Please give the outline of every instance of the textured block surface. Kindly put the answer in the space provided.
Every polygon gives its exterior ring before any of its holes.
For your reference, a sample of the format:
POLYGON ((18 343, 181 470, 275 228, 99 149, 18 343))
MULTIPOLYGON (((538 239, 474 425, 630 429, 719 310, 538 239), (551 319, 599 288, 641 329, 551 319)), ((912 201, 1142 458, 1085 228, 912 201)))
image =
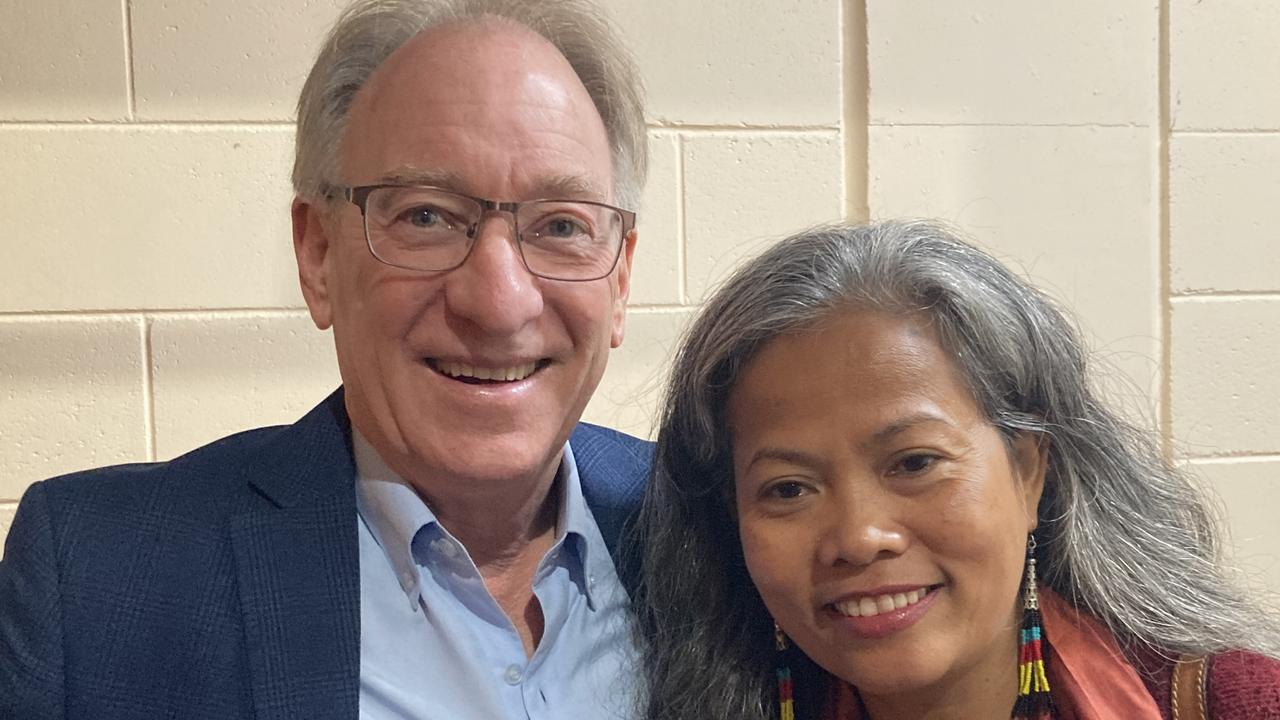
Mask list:
POLYGON ((51 317, 35 319, 0 318, 0 439, 0 468, 0 502, 17 500, 30 482, 91 467, 146 459, 146 445, 141 322, 126 318, 71 319, 51 317))
POLYGON ((3 540, 7 535, 16 511, 16 504, 0 504, 0 560, 3 560, 4 550, 4 545, 3 540))
POLYGON ((128 115, 126 79, 127 63, 123 28, 124 16, 120 0, 44 0, 36 3, 11 0, 0 5, 0 120, 45 120, 120 119, 128 115))
POLYGON ((155 398, 156 451, 158 459, 167 459, 223 436, 249 428, 294 422, 340 385, 331 333, 318 331, 305 313, 263 316, 234 314, 214 317, 180 317, 156 319, 151 328, 155 398))
POLYGON ((1274 81, 1280 74, 1280 54, 1275 47, 1280 34, 1280 4, 1269 0, 1215 0, 1208 2, 1174 0, 1170 4, 1170 80, 1173 128, 1182 129, 1280 129, 1280 84, 1274 81))
POLYGON ((1280 134, 1214 135, 1174 135, 1171 145, 1170 204, 1171 275, 1173 291, 1280 291, 1280 242, 1276 242, 1280 216, 1280 134))
POLYGON ((683 244, 678 225, 681 186, 678 171, 679 138, 673 134, 651 134, 649 177, 642 199, 637 223, 638 235, 637 248, 633 265, 631 305, 670 305, 680 302, 679 284, 680 260, 683 244))
POLYGON ((1010 265, 1027 275, 1078 315, 1098 353, 1123 370, 1140 388, 1154 390, 1157 347, 1158 284, 1157 237, 1152 210, 1151 148, 1146 130, 1125 128, 951 127, 871 128, 869 143, 871 213, 873 217, 932 216, 951 222, 1010 265))
POLYGON ((1174 302, 1172 318, 1173 341, 1172 346, 1173 371, 1171 381, 1174 436, 1190 456, 1248 453, 1280 453, 1280 374, 1276 370, 1276 358, 1280 356, 1280 298, 1255 300, 1226 298, 1211 300, 1186 299, 1174 302))
POLYGON ((0 266, 0 311, 289 306, 301 306, 291 245, 288 174, 293 133, 288 129, 237 129, 90 127, 0 128, 0 157, 11 158, 6 167, 23 182, 11 183, 0 197, 0 231, 9 257, 0 266))
POLYGON ((696 303, 746 257, 752 256, 778 239, 803 227, 840 220, 842 174, 839 138, 835 133, 777 134, 734 134, 690 136, 685 143, 687 278, 690 300, 696 303))
POLYGON ((604 0, 603 5, 610 11, 637 59, 648 90, 648 115, 657 121, 692 124, 836 125, 841 115, 841 42, 839 18, 840 0, 793 0, 783 3, 766 0, 718 0, 695 3, 682 0, 604 0))
POLYGON ((1157 89, 1157 3, 1080 0, 1068 3, 1023 3, 988 0, 949 3, 926 0, 869 0, 867 4, 870 83, 870 116, 872 124, 960 124, 967 123, 1018 124, 1150 124, 1154 118, 1157 89))
POLYGON ((347 0, 285 0, 267 3, 208 0, 131 0, 134 31, 134 70, 139 118, 160 120, 185 119, 281 120, 293 118, 298 92, 326 32, 347 0))
POLYGON ((672 357, 677 347, 680 334, 692 316, 691 312, 643 311, 632 311, 628 316, 626 334, 623 345, 611 353, 605 375, 585 411, 583 420, 615 428, 642 437, 651 437, 656 431, 657 410, 664 392, 672 357))
POLYGON ((1255 586, 1272 588, 1272 592, 1280 593, 1280 544, 1276 540, 1276 508, 1280 506, 1280 459, 1219 462, 1193 462, 1191 466, 1198 475, 1207 481, 1223 501, 1227 514, 1230 537, 1235 559, 1245 571, 1255 586))

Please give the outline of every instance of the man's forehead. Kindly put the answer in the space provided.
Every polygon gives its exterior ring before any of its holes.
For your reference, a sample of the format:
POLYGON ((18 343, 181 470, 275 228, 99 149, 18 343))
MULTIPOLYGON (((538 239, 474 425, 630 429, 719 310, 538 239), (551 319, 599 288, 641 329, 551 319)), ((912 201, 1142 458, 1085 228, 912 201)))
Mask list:
POLYGON ((456 21, 428 28, 404 43, 376 68, 359 94, 381 96, 424 87, 449 88, 459 92, 477 84, 496 84, 516 87, 526 84, 532 93, 563 102, 569 100, 570 94, 564 83, 570 80, 585 96, 585 90, 569 62, 549 40, 523 25, 501 18, 479 18, 456 21))

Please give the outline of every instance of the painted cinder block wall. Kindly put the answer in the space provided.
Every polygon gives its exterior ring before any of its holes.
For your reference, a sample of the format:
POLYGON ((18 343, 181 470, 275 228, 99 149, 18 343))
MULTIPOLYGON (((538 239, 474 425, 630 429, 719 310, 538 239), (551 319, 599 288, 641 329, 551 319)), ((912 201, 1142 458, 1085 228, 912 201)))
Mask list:
MULTIPOLYGON (((1128 380, 1108 385, 1133 416, 1157 422, 1167 447, 1221 494, 1239 554, 1261 583, 1280 588, 1280 375, 1273 368, 1280 351, 1280 166, 1280 5, 1269 0, 1079 0, 1044 3, 902 0, 607 0, 607 7, 630 38, 648 84, 653 173, 643 201, 629 332, 586 416, 647 435, 672 342, 710 288, 740 260, 787 231, 823 221, 912 215, 945 217, 1077 310, 1100 358, 1128 380)), ((330 337, 313 329, 302 307, 291 253, 288 214, 293 103, 318 42, 342 1, 48 0, 38 3, 0 2, 0 250, 0 534, 26 486, 42 477, 107 463, 165 459, 239 428, 292 421, 338 384, 330 337)))

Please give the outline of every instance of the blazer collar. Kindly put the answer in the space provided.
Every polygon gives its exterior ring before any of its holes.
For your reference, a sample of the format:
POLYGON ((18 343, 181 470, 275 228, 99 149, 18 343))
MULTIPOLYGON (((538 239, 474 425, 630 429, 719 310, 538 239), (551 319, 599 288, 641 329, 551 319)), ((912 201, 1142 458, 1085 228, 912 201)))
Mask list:
POLYGON ((265 437, 249 462, 249 485, 268 502, 253 503, 230 519, 229 532, 234 553, 255 712, 259 719, 355 717, 358 713, 360 618, 357 520, 349 426, 340 389, 298 422, 265 437))

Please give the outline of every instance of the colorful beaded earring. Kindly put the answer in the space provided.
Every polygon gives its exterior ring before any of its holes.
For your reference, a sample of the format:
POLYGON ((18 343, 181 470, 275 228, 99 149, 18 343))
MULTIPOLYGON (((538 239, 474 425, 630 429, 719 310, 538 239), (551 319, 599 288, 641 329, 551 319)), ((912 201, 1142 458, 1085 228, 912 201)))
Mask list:
POLYGON ((1042 628, 1036 585, 1036 564, 1035 553, 1036 543, 1034 535, 1029 535, 1027 545, 1026 574, 1023 592, 1024 612, 1020 633, 1019 654, 1019 692, 1012 716, 1013 720, 1051 720, 1055 714, 1045 669, 1043 648, 1047 641, 1042 628))
POLYGON ((780 720, 795 720, 793 685, 791 673, 784 654, 788 646, 787 638, 775 621, 774 625, 775 635, 775 642, 777 653, 777 672, 779 699, 780 720))

